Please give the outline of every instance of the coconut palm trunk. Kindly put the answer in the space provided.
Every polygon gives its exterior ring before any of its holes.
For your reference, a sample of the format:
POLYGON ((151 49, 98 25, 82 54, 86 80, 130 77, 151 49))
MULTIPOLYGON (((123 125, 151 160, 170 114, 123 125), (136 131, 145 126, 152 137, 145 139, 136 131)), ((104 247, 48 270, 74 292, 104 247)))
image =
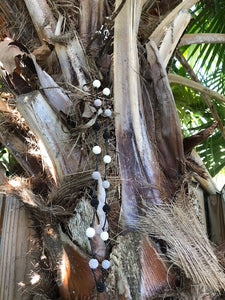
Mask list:
MULTIPOLYGON (((0 4, 1 30, 0 54, 2 94, 0 103, 1 117, 0 143, 9 151, 11 159, 7 170, 10 176, 6 177, 4 169, 1 173, 1 189, 2 193, 0 227, 1 232, 0 291, 0 300, 27 299, 150 299, 167 296, 188 298, 192 293, 199 296, 214 295, 225 287, 222 269, 207 237, 204 213, 200 221, 190 200, 193 169, 201 185, 210 195, 218 193, 205 168, 197 163, 195 154, 191 153, 194 146, 191 141, 185 149, 178 116, 166 69, 169 60, 190 20, 189 10, 197 1, 160 1, 159 6, 155 5, 155 1, 137 0, 108 1, 98 0, 66 1, 28 0, 20 1, 2 0, 0 4), (90 260, 97 260, 99 265, 96 269, 89 266, 90 260), (105 154, 110 155, 111 163, 102 160, 105 154), (108 190, 103 183, 106 179, 111 182, 108 190), (86 232, 87 228, 95 231, 94 237, 86 232), (9 279, 12 272, 16 274, 9 286, 9 279), (102 152, 96 154, 96 147, 100 145, 102 152), (103 268, 105 261, 110 263, 110 268, 103 268), (102 238, 102 232, 109 234, 109 238, 102 238), (98 176, 93 179, 93 172, 101 172, 98 176), (102 92, 104 88, 109 88, 111 93, 102 92), (197 287, 194 292, 190 287, 194 283, 197 287), (9 248, 13 250, 12 255, 8 254, 9 248), (13 235, 5 234, 13 230, 13 235), (31 242, 23 243, 23 238, 31 242), (14 209, 14 215, 8 215, 14 209), (180 286, 180 292, 175 291, 180 286)), ((203 139, 210 135, 216 127, 216 123, 198 139, 203 139)))

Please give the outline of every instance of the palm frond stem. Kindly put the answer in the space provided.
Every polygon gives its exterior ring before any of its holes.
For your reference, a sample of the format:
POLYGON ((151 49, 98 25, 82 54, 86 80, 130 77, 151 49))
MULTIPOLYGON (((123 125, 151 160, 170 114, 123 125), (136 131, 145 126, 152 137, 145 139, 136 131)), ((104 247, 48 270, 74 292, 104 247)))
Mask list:
MULTIPOLYGON (((224 139, 225 139, 225 130, 223 126, 223 124, 210 98, 210 96, 203 92, 201 93, 204 100, 208 106, 213 116, 218 123, 218 127, 221 131, 221 133, 224 139)), ((202 83, 200 81, 189 64, 183 55, 180 51, 177 51, 176 56, 177 58, 188 74, 192 79, 193 80, 200 84, 202 83)))
POLYGON ((178 45, 179 47, 187 45, 195 44, 210 43, 225 43, 225 34, 213 33, 192 33, 194 34, 187 33, 189 34, 184 34, 180 41, 179 45, 178 45))
POLYGON ((193 89, 206 94, 211 97, 215 98, 223 102, 225 102, 225 96, 221 95, 221 94, 214 91, 206 87, 202 84, 192 80, 186 78, 180 75, 170 73, 168 74, 169 82, 172 83, 176 83, 193 89))

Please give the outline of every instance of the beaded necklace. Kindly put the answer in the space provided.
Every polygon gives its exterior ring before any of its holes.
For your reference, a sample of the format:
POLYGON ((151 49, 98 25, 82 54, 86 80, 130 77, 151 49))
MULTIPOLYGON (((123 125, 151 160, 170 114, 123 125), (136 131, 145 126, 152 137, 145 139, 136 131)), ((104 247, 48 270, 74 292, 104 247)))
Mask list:
MULTIPOLYGON (((104 98, 104 117, 107 118, 106 122, 106 126, 104 131, 103 136, 105 143, 105 148, 104 150, 105 154, 103 157, 103 162, 105 166, 104 178, 102 182, 102 176, 99 171, 98 166, 100 159, 102 151, 101 147, 98 144, 98 133, 100 129, 100 125, 98 121, 99 112, 103 104, 101 99, 96 96, 93 103, 97 110, 95 123, 92 127, 95 133, 95 142, 92 151, 96 156, 96 160, 95 169, 92 174, 92 178, 94 182, 91 199, 91 205, 93 208, 93 215, 92 220, 89 227, 86 231, 86 235, 89 240, 91 249, 92 257, 89 262, 89 267, 91 268, 94 278, 96 286, 97 291, 101 293, 105 291, 105 274, 106 270, 110 268, 111 264, 109 258, 109 235, 107 230, 108 228, 108 216, 110 209, 110 207, 107 201, 107 195, 110 184, 107 178, 107 167, 111 161, 111 157, 108 151, 108 141, 110 137, 109 126, 110 119, 112 112, 108 104, 108 98, 111 93, 110 88, 106 87, 102 90, 102 94, 104 98), (96 256, 93 245, 93 239, 96 234, 96 231, 94 227, 94 222, 97 216, 98 209, 102 209, 102 213, 104 214, 104 221, 101 230, 100 238, 104 242, 105 246, 105 256, 101 264, 101 273, 102 273, 100 281, 97 281, 96 274, 96 270, 100 264, 96 256), (96 189, 103 189, 103 193, 96 195, 96 189), (100 202, 104 202, 103 206, 99 207, 100 202)), ((99 31, 99 35, 103 35, 104 41, 108 39, 109 33, 107 29, 102 30, 103 26, 99 31)), ((93 88, 97 91, 101 87, 101 83, 99 79, 95 79, 93 82, 93 88)))

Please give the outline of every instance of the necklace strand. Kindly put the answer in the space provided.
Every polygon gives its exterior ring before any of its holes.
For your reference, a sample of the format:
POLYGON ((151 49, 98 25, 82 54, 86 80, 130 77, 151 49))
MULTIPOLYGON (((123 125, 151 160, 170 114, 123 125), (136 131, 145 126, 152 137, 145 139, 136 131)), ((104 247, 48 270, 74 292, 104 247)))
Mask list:
MULTIPOLYGON (((103 116, 107 118, 106 122, 106 126, 104 130, 103 137, 105 144, 104 150, 105 154, 103 160, 105 166, 104 177, 102 182, 102 176, 99 171, 99 166, 100 158, 102 151, 101 147, 98 144, 98 133, 100 129, 100 125, 98 121, 99 115, 99 111, 102 105, 102 100, 97 97, 97 92, 95 97, 94 104, 97 110, 96 114, 96 120, 93 126, 93 129, 95 133, 95 142, 92 151, 96 156, 95 170, 92 174, 92 178, 94 182, 91 198, 91 205, 93 208, 93 213, 92 220, 89 227, 86 231, 86 235, 89 240, 91 249, 92 257, 89 262, 89 266, 92 271, 97 291, 101 293, 105 291, 105 275, 106 271, 110 268, 111 264, 109 258, 109 235, 107 230, 108 228, 108 215, 110 210, 110 206, 107 201, 108 190, 110 186, 110 183, 107 178, 108 176, 108 165, 111 161, 111 157, 108 150, 108 141, 110 137, 109 126, 110 120, 112 113, 109 107, 108 102, 108 97, 110 96, 111 92, 109 88, 105 87, 102 91, 104 99, 104 104, 105 108, 103 116), (104 204, 101 209, 104 216, 103 227, 102 225, 100 236, 105 245, 105 256, 101 263, 101 279, 97 281, 96 270, 100 265, 95 252, 93 245, 93 239, 96 234, 94 223, 96 219, 99 221, 98 216, 99 203, 103 200, 104 204), (104 200, 99 192, 96 197, 96 190, 102 188, 103 188, 104 200)), ((105 28, 103 32, 100 28, 99 35, 103 36, 103 42, 107 40, 109 36, 109 31, 105 28)), ((101 87, 101 83, 99 79, 95 79, 93 82, 93 86, 96 91, 101 87)), ((107 75, 107 69, 106 71, 106 77, 107 75)))

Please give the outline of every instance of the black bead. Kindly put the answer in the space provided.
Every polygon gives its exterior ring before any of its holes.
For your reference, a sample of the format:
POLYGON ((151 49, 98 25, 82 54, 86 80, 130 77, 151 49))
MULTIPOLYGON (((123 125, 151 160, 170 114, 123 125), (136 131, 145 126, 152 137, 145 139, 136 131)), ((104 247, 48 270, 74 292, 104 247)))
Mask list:
POLYGON ((95 131, 99 131, 100 129, 100 124, 96 122, 95 122, 92 127, 95 131))
POLYGON ((109 134, 108 130, 105 130, 103 134, 103 138, 106 140, 108 140, 110 136, 110 132, 109 134))
POLYGON ((103 282, 99 282, 98 284, 97 282, 97 291, 101 293, 105 291, 105 284, 103 282))
POLYGON ((103 207, 103 210, 106 214, 107 213, 110 211, 110 206, 106 203, 103 207))
POLYGON ((98 197, 93 197, 95 198, 92 198, 91 202, 91 206, 97 209, 99 202, 97 198, 98 197))

